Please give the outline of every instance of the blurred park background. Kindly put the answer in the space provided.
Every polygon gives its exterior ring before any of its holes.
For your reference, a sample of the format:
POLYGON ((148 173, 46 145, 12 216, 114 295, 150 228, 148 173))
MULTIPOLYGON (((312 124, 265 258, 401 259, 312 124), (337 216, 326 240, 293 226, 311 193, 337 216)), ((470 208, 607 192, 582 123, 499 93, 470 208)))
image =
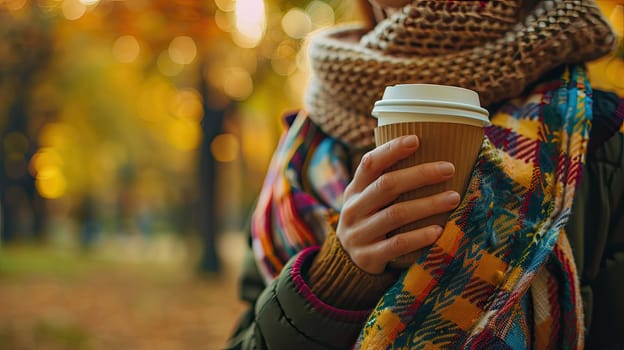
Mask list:
MULTIPOLYGON (((215 349, 222 346, 243 306, 237 299, 236 275, 246 245, 245 222, 262 183, 271 154, 283 129, 281 115, 299 108, 309 74, 305 50, 305 37, 312 31, 341 22, 362 19, 362 10, 355 1, 321 0, 0 0, 0 349, 215 349)), ((594 85, 624 94, 624 50, 622 45, 616 53, 589 65, 594 85)), ((599 1, 621 39, 624 28, 624 1, 599 1)))

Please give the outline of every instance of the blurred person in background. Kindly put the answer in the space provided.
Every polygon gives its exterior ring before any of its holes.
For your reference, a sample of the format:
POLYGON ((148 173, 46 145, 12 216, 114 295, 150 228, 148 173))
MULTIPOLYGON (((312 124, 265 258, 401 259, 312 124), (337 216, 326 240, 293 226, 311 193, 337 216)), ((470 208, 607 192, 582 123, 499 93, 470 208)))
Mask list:
POLYGON ((313 34, 308 49, 312 70, 303 111, 287 117, 288 128, 275 153, 250 223, 250 246, 242 271, 241 297, 250 304, 226 347, 230 349, 340 349, 433 348, 538 349, 615 348, 624 346, 624 232, 624 143, 623 138, 624 100, 611 92, 592 90, 583 63, 610 53, 617 39, 594 1, 550 0, 465 1, 371 0, 369 10, 371 25, 335 27, 313 34), (424 185, 448 180, 453 174, 453 165, 445 162, 423 164, 404 170, 385 172, 389 166, 419 149, 419 139, 405 136, 374 149, 372 107, 386 86, 401 83, 428 83, 460 86, 477 91, 491 118, 466 194, 445 193, 392 205, 399 194, 424 185), (432 226, 390 237, 386 233, 409 222, 454 209, 445 227, 432 226), (426 254, 406 270, 388 267, 392 259, 427 246, 426 254))

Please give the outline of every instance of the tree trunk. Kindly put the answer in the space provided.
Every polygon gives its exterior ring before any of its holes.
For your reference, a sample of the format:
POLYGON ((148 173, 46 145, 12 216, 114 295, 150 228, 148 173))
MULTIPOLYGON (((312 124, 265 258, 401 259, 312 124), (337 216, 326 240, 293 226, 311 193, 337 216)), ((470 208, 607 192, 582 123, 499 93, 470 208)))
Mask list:
POLYGON ((199 211, 197 215, 198 230, 203 242, 202 253, 199 268, 200 273, 218 273, 220 270, 220 261, 216 247, 216 240, 220 227, 217 212, 219 201, 217 197, 217 163, 211 151, 210 146, 214 138, 221 132, 226 112, 226 108, 215 108, 210 105, 209 98, 210 90, 205 79, 201 79, 201 92, 205 114, 201 125, 202 127, 203 137, 200 149, 198 186, 199 190, 198 207, 199 211))

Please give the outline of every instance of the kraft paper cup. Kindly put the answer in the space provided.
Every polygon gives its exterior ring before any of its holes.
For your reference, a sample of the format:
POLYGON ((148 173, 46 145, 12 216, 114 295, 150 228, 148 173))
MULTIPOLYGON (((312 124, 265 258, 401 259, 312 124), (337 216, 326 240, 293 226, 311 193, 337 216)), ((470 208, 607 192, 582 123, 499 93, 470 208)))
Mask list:
MULTIPOLYGON (((484 137, 484 126, 489 123, 487 110, 480 106, 478 94, 471 90, 457 87, 426 84, 407 84, 387 87, 381 100, 376 102, 372 113, 378 120, 378 126, 375 130, 375 145, 379 146, 395 138, 406 135, 418 135, 420 142, 420 147, 414 154, 400 161, 386 171, 391 171, 429 162, 446 161, 453 163, 455 167, 455 174, 452 179, 442 183, 426 186, 399 196, 394 203, 429 196, 437 193, 453 190, 463 196, 484 137)), ((447 212, 416 221, 392 231, 387 235, 390 236, 436 224, 444 227, 450 212, 447 212)), ((390 263, 390 267, 401 268, 408 267, 422 255, 422 250, 401 257, 390 263)))

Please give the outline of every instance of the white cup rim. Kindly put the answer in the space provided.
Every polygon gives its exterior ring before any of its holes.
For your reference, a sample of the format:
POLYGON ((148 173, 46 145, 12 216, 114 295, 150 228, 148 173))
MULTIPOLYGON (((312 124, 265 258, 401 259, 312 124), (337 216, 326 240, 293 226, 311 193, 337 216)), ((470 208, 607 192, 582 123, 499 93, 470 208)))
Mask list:
MULTIPOLYGON (((385 118, 390 114, 411 114, 448 116, 457 121, 465 120, 470 124, 480 124, 485 126, 489 124, 489 112, 479 105, 478 94, 474 91, 460 87, 429 84, 404 84, 400 85, 388 86, 381 100, 376 101, 372 110, 371 114, 380 121, 385 118), (411 94, 416 94, 415 98, 407 98, 411 94), (445 89, 449 94, 445 95, 445 89)), ((415 118, 421 120, 424 118, 415 118)))
MULTIPOLYGON (((406 99, 398 99, 394 100, 380 100, 375 103, 375 107, 390 106, 415 106, 448 107, 462 109, 473 111, 482 114, 486 117, 490 114, 488 112, 485 108, 478 106, 456 102, 425 100, 414 99, 410 100, 406 99)), ((374 113, 375 111, 378 109, 374 109, 374 113)))

